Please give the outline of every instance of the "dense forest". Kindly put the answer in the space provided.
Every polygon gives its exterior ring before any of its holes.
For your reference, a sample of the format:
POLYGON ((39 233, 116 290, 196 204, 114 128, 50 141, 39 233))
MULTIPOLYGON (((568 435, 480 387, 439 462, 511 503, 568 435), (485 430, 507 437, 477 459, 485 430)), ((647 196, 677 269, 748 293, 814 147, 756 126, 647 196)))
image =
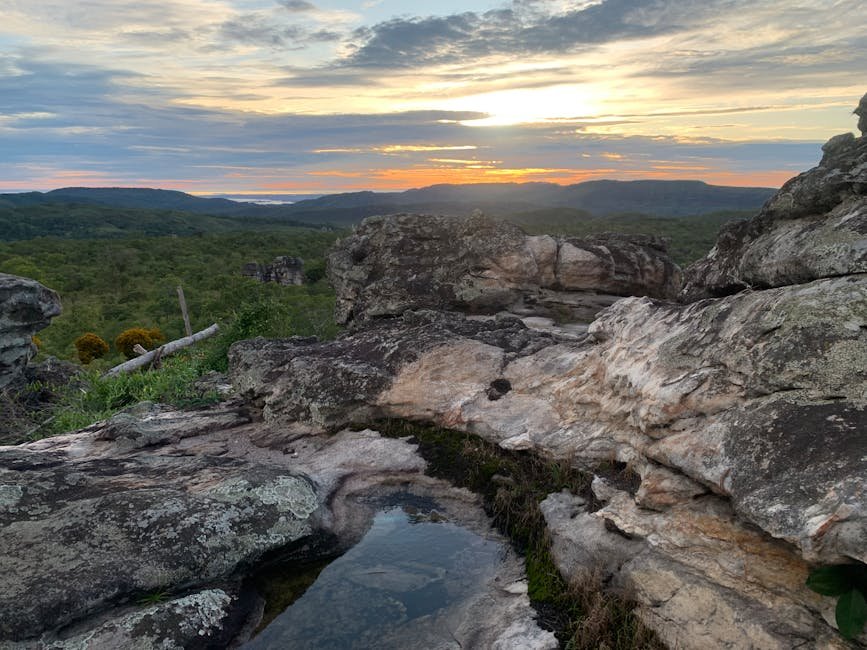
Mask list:
POLYGON ((216 322, 225 325, 251 306, 266 304, 272 322, 260 322, 262 334, 325 333, 330 329, 333 295, 324 278, 324 253, 337 237, 335 232, 297 228, 267 231, 206 234, 195 236, 141 237, 73 240, 50 238, 0 243, 0 271, 33 278, 60 292, 64 313, 39 334, 43 352, 70 359, 75 358, 74 339, 90 331, 110 342, 127 327, 159 327, 170 340, 183 335, 183 324, 178 306, 177 285, 184 288, 194 330, 216 322), (304 258, 307 275, 312 282, 298 288, 259 283, 240 274, 246 262, 270 262, 274 257, 287 254, 304 258))

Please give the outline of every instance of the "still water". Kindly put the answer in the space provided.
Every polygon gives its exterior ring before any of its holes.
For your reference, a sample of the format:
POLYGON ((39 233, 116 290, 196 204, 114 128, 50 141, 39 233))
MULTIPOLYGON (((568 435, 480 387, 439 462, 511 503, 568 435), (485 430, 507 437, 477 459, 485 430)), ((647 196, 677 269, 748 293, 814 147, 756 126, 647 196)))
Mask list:
POLYGON ((456 524, 441 519, 436 512, 422 516, 410 508, 391 507, 377 513, 370 529, 359 543, 325 568, 304 594, 271 622, 263 631, 244 646, 250 650, 275 649, 331 650, 428 648, 454 644, 453 631, 462 619, 462 607, 485 590, 504 557, 505 549, 500 541, 486 538, 456 524))

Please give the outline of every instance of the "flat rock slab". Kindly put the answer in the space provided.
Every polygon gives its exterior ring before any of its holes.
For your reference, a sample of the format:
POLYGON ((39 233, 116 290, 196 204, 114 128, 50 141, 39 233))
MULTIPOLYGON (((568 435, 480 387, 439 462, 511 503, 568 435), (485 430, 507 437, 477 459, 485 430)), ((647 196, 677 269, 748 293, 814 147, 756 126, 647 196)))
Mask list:
POLYGON ((4 578, 0 595, 0 638, 17 639, 40 635, 49 624, 59 626, 95 612, 131 595, 187 587, 227 576, 240 565, 253 562, 265 552, 313 533, 311 517, 320 505, 310 480, 287 471, 220 457, 149 456, 71 460, 61 452, 36 452, 23 448, 1 448, 0 453, 0 545, 4 550, 0 563, 4 578))
MULTIPOLYGON (((395 417, 432 422, 478 434, 508 449, 524 449, 589 468, 612 459, 630 463, 642 481, 637 492, 585 516, 610 522, 616 532, 590 525, 573 532, 588 550, 604 547, 604 539, 622 533, 655 550, 661 567, 679 563, 700 579, 704 596, 735 594, 726 601, 733 619, 719 619, 710 627, 721 632, 735 619, 756 627, 755 639, 774 639, 778 647, 825 635, 824 604, 803 585, 810 562, 864 561, 867 500, 867 444, 864 415, 867 399, 867 276, 854 275, 683 305, 628 297, 599 315, 582 341, 531 330, 515 319, 462 320, 459 315, 424 311, 382 321, 328 343, 284 341, 263 346, 251 341, 232 348, 232 374, 236 385, 271 418, 307 421, 312 427, 339 426, 360 417, 395 417), (796 612, 801 622, 787 628, 759 603, 776 602, 781 610, 796 612), (375 380, 364 385, 335 382, 345 367, 375 380), (697 565, 684 561, 684 548, 694 548, 697 565), (757 572, 767 584, 756 584, 757 572)), ((677 644, 693 648, 709 642, 707 636, 683 633, 677 644)), ((624 562, 619 574, 626 585, 641 566, 624 562)), ((660 627, 664 617, 647 619, 660 627)))

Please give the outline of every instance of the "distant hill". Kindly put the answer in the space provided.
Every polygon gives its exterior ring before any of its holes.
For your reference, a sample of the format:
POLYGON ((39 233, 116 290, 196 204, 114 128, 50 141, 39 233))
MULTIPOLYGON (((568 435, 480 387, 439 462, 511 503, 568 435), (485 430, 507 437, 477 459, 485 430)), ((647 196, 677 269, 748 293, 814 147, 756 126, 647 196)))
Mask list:
POLYGON ((128 208, 169 210, 216 216, 295 221, 311 224, 350 225, 370 215, 398 212, 434 212, 448 214, 464 214, 478 208, 492 215, 508 218, 519 213, 527 214, 553 208, 565 208, 596 216, 628 213, 670 217, 707 214, 724 211, 757 211, 776 190, 769 188, 747 188, 710 185, 700 181, 622 181, 600 180, 565 186, 549 183, 519 183, 452 185, 445 184, 399 192, 358 192, 328 195, 287 205, 262 205, 219 198, 200 198, 179 191, 135 188, 64 188, 44 193, 0 194, 0 208, 55 204, 83 204, 128 208))
POLYGON ((234 232, 285 229, 291 226, 312 226, 285 219, 253 219, 229 216, 216 216, 175 210, 116 207, 96 204, 66 203, 28 203, 13 205, 0 200, 0 241, 18 241, 44 237, 55 237, 67 239, 111 239, 129 237, 144 237, 173 235, 184 236, 234 232))

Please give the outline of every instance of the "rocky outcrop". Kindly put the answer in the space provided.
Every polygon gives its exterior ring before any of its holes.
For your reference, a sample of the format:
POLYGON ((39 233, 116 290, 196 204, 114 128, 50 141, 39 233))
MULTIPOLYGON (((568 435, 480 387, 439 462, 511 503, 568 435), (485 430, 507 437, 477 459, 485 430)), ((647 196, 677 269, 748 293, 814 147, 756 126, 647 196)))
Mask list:
MULTIPOLYGON (((748 288, 766 288, 806 282, 821 278, 867 272, 867 137, 855 138, 850 132, 831 139, 823 148, 824 155, 818 166, 788 181, 755 218, 724 227, 716 245, 710 253, 687 269, 682 298, 687 301, 726 295, 748 288)), ((864 127, 862 115, 858 128, 864 127)), ((867 112, 862 101, 861 113, 867 112)))
MULTIPOLYGON (((336 553, 351 545, 365 532, 373 512, 362 500, 411 491, 435 500, 445 518, 470 521, 490 537, 487 521, 475 496, 423 475, 425 464, 411 443, 365 430, 322 436, 299 424, 274 429, 251 421, 244 407, 226 405, 184 412, 144 403, 78 433, 0 449, 0 595, 0 646, 7 648, 190 648, 233 647, 257 625, 256 607, 244 602, 239 585, 244 571, 266 554, 291 550, 297 556, 336 553)), ((557 645, 553 635, 540 629, 530 606, 521 562, 508 551, 501 567, 464 613, 452 616, 456 641, 465 644, 476 638, 487 639, 489 648, 513 637, 518 646, 550 650, 557 645)))
MULTIPOLYGON (((602 572, 608 583, 636 596, 641 617, 675 648, 867 647, 867 633, 850 643, 835 633, 834 599, 820 596, 804 586, 809 570, 818 565, 867 562, 867 309, 865 139, 833 138, 819 167, 787 183, 755 219, 724 232, 712 254, 690 269, 686 298, 717 297, 681 305, 647 297, 623 298, 597 316, 584 338, 527 330, 517 318, 470 319, 454 314, 421 309, 374 321, 416 304, 405 288, 411 278, 431 308, 466 308, 471 302, 454 300, 465 277, 485 278, 485 291, 465 295, 486 297, 513 288, 483 273, 450 275, 462 258, 442 256, 443 243, 434 232, 417 243, 418 275, 412 276, 410 253, 401 262, 391 245, 412 228, 406 216, 375 220, 335 253, 345 318, 366 324, 328 344, 304 340, 237 344, 229 354, 234 382, 273 422, 306 422, 327 430, 357 420, 390 417, 427 421, 477 434, 508 449, 525 450, 597 472, 591 498, 563 493, 549 496, 543 505, 557 563, 564 574, 579 579, 588 571, 602 572), (626 464, 636 477, 637 486, 610 483, 599 468, 614 461, 626 464), (436 270, 433 260, 449 261, 450 270, 436 270), (391 279, 384 259, 392 260, 397 276, 391 279)), ((499 267, 539 269, 537 250, 516 232, 493 230, 485 246, 489 257, 512 251, 499 267)), ((452 232, 453 250, 463 250, 462 235, 452 232)), ((405 240, 399 250, 414 250, 405 240)))
POLYGON ((0 393, 0 412, 3 416, 0 420, 0 445, 15 444, 26 441, 29 435, 39 431, 39 427, 51 417, 51 411, 70 389, 78 387, 82 366, 50 356, 38 364, 28 364, 20 375, 8 384, 0 393))
POLYGON ((49 325, 51 319, 60 314, 61 309, 59 296, 53 291, 31 279, 0 273, 0 390, 20 376, 28 362, 37 353, 31 339, 33 334, 49 325))
POLYGON ((274 259, 272 263, 264 265, 254 262, 247 263, 242 270, 242 274, 264 283, 272 282, 286 286, 297 286, 305 283, 304 260, 297 257, 281 256, 274 259))
POLYGON ((645 617, 679 647, 749 647, 783 647, 831 635, 822 617, 833 607, 804 587, 809 562, 864 561, 867 470, 863 432, 867 427, 867 340, 867 280, 847 278, 731 297, 709 305, 680 306, 633 298, 619 302, 591 326, 591 339, 579 344, 528 330, 516 319, 480 322, 435 312, 412 313, 344 337, 332 345, 290 340, 267 348, 254 341, 232 347, 233 371, 238 386, 262 404, 272 422, 301 420, 336 429, 349 422, 387 416, 419 419, 473 432, 506 447, 562 458, 589 469, 611 458, 630 463, 642 479, 636 495, 597 485, 603 509, 570 518, 567 536, 584 540, 580 566, 568 566, 568 575, 584 567, 610 564, 620 537, 601 526, 606 520, 640 547, 615 572, 620 583, 647 595, 645 617), (707 604, 708 637, 699 644, 689 606, 698 592, 707 604), (726 602, 726 618, 715 618, 712 602, 726 602), (657 599, 661 584, 679 599, 657 599), (734 634, 740 623, 752 630, 753 637, 734 634))
POLYGON ((621 297, 631 295, 673 298, 680 287, 680 271, 667 255, 665 243, 657 237, 607 234, 582 239, 527 235, 517 226, 478 214, 467 218, 406 214, 367 218, 350 236, 340 241, 328 257, 328 274, 337 293, 336 320, 341 324, 360 324, 375 318, 398 315, 408 309, 424 308, 486 314, 508 311, 521 315, 542 315, 587 321, 621 297))

